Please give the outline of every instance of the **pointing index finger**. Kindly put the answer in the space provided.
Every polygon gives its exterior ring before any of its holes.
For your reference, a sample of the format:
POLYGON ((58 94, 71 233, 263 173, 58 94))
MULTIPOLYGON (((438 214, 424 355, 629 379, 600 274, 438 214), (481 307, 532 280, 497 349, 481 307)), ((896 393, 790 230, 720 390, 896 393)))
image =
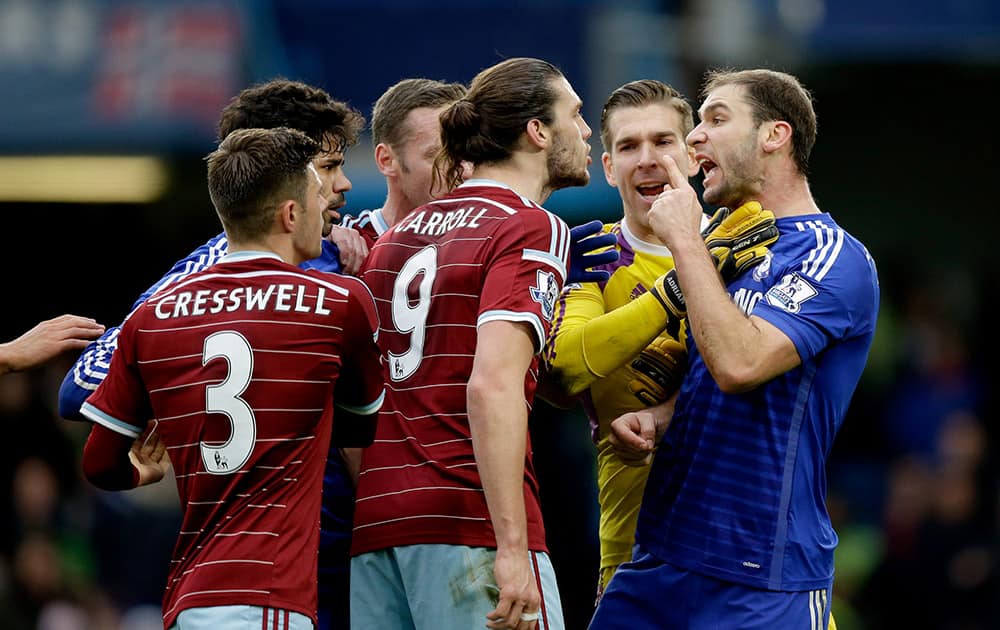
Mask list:
POLYGON ((669 182, 671 188, 678 189, 688 184, 687 178, 677 165, 673 157, 666 153, 663 157, 662 163, 667 173, 669 182))

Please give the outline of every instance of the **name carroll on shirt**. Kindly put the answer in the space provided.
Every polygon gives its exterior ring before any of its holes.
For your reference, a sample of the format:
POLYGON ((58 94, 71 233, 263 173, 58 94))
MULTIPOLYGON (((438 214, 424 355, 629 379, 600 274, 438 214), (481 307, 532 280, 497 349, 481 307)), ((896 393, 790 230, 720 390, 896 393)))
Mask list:
POLYGON ((214 290, 180 291, 167 296, 156 302, 154 308, 157 319, 164 319, 212 314, 223 312, 234 312, 238 310, 313 313, 320 315, 328 315, 332 312, 325 307, 326 289, 321 286, 317 286, 314 293, 310 293, 305 285, 293 284, 272 284, 265 287, 250 287, 244 286, 214 290))
POLYGON ((439 236, 448 231, 462 227, 475 228, 481 227, 479 221, 488 212, 487 208, 479 207, 468 207, 448 212, 429 211, 421 211, 406 219, 397 227, 396 232, 403 232, 410 231, 416 234, 432 236, 439 236))

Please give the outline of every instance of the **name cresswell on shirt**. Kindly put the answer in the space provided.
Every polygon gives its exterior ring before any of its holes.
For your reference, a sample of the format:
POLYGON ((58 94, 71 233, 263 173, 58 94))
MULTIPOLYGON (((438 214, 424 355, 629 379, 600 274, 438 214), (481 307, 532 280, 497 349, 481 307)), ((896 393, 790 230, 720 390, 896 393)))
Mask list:
POLYGON ((280 312, 314 313, 320 315, 329 315, 331 311, 323 305, 326 297, 326 289, 321 286, 315 287, 315 292, 304 285, 290 284, 272 284, 265 287, 237 287, 214 290, 182 291, 165 297, 156 303, 154 308, 157 319, 164 319, 215 314, 222 312, 274 310, 280 312))

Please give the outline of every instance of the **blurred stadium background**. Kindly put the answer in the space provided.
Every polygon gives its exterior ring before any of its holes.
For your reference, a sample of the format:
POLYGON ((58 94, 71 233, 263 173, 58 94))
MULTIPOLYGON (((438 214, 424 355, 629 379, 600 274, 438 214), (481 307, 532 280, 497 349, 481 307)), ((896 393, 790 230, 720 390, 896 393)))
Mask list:
MULTIPOLYGON (((885 628, 1000 629, 1000 494, 998 490, 995 297, 998 283, 996 249, 997 88, 1000 83, 1000 4, 993 0, 435 0, 282 0, 0 0, 0 208, 8 270, 2 285, 0 340, 12 339, 40 320, 69 311, 117 324, 139 294, 173 263, 220 229, 206 193, 202 157, 213 148, 216 116, 227 100, 248 84, 281 76, 315 83, 366 113, 382 90, 401 78, 419 76, 467 83, 476 72, 508 56, 539 56, 560 65, 584 100, 587 120, 595 130, 593 179, 588 187, 557 192, 546 205, 572 223, 620 216, 620 202, 599 171, 598 113, 608 92, 627 80, 651 77, 671 82, 696 103, 700 77, 708 67, 768 67, 794 72, 815 95, 820 125, 812 162, 812 189, 822 208, 867 244, 879 265, 883 299, 876 345, 829 464, 829 506, 840 535, 834 608, 840 629, 885 628)), ((55 391, 73 356, 38 371, 0 377, 0 489, 0 628, 158 629, 159 599, 179 518, 172 484, 121 494, 99 493, 80 479, 78 459, 88 427, 57 419, 55 391)), ((551 552, 559 575, 568 628, 584 629, 592 606, 597 556, 593 452, 583 415, 540 406, 531 420, 551 552)), ((385 191, 366 139, 348 154, 348 213, 380 205, 385 191)))

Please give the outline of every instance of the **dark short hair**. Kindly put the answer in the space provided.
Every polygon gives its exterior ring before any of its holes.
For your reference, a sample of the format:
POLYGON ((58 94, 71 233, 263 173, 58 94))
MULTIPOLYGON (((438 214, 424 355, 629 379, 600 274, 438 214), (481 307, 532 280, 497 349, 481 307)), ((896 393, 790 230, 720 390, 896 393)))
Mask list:
POLYGON ((320 144, 324 151, 341 151, 357 142, 365 123, 364 117, 356 110, 345 103, 334 99, 322 89, 300 82, 279 78, 244 89, 230 101, 221 114, 218 126, 218 141, 222 140, 237 129, 287 127, 301 131, 320 144))
POLYGON ((674 108, 680 116, 682 127, 682 140, 689 134, 694 127, 694 121, 692 107, 676 89, 660 81, 648 79, 643 79, 626 83, 613 91, 604 104, 601 115, 601 140, 605 151, 611 152, 611 134, 608 123, 611 114, 616 110, 629 107, 642 107, 648 105, 661 103, 674 108))
POLYGON ((266 234, 273 220, 273 212, 277 205, 290 198, 305 206, 308 181, 307 167, 321 148, 319 143, 301 131, 284 127, 268 129, 253 128, 237 130, 228 135, 213 152, 206 157, 208 174, 208 187, 213 204, 229 236, 238 240, 247 240, 266 234))
POLYGON ((462 162, 467 161, 475 165, 501 162, 511 156, 529 121, 536 119, 550 125, 554 119, 553 105, 559 96, 553 82, 563 77, 562 72, 549 62, 534 58, 511 58, 482 71, 473 79, 466 96, 457 101, 441 115, 442 137, 442 149, 435 161, 435 175, 449 189, 461 182, 462 162))
POLYGON ((703 98, 718 87, 735 84, 744 87, 747 101, 751 105, 755 126, 770 121, 786 121, 792 128, 792 155, 797 168, 803 175, 807 175, 809 158, 817 136, 817 119, 813 106, 813 99, 809 91, 793 75, 767 69, 754 69, 738 71, 717 69, 707 72, 702 93, 703 98))
POLYGON ((375 145, 382 143, 395 147, 404 144, 410 134, 404 123, 409 113, 415 109, 426 108, 436 109, 453 103, 467 94, 465 86, 459 83, 449 83, 423 78, 410 78, 398 82, 385 91, 374 104, 371 117, 372 141, 375 145))

